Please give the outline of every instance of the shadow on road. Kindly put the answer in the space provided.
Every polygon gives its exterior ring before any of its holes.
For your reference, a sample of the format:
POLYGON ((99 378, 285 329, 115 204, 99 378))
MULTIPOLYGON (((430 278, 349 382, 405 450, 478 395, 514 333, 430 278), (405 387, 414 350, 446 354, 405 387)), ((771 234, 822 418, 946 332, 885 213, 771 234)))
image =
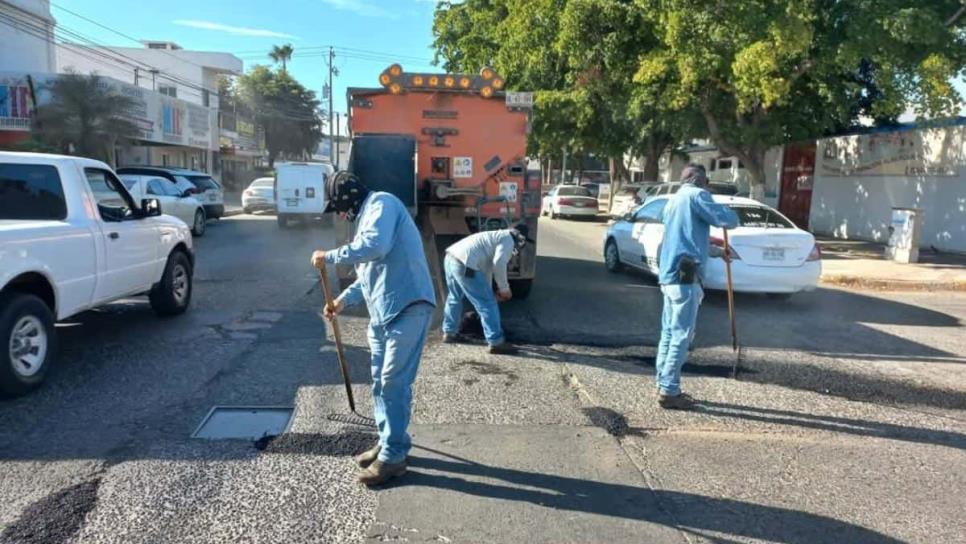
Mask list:
POLYGON ((790 509, 680 492, 587 480, 511 469, 482 464, 426 448, 421 448, 433 456, 413 456, 410 460, 411 473, 386 487, 420 486, 505 501, 525 502, 547 508, 643 521, 690 530, 707 531, 766 541, 809 544, 820 542, 899 542, 886 535, 851 523, 820 515, 790 509))

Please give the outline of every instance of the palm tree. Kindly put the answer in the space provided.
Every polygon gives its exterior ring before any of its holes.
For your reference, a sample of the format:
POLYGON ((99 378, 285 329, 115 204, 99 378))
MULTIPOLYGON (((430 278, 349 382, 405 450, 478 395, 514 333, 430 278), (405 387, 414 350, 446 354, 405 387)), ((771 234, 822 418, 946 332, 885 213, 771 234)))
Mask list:
POLYGON ((270 51, 269 56, 274 62, 282 64, 282 70, 287 71, 287 61, 290 60, 294 52, 294 49, 291 44, 286 44, 282 46, 273 46, 272 50, 270 51))
POLYGON ((50 102, 37 108, 34 118, 34 133, 38 140, 60 150, 65 153, 100 159, 106 162, 112 162, 114 148, 119 140, 136 137, 139 133, 138 127, 128 116, 137 104, 134 99, 119 92, 111 85, 96 75, 85 76, 72 72, 60 75, 49 87, 50 102))

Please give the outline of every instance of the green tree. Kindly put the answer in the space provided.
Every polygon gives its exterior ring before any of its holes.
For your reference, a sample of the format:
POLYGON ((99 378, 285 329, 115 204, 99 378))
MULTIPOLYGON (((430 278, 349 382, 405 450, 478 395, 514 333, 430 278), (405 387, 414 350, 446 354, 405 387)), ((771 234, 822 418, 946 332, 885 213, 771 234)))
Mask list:
POLYGON ((136 137, 140 131, 128 114, 135 106, 135 100, 120 93, 109 83, 96 75, 87 76, 71 72, 61 75, 49 85, 50 101, 36 109, 34 118, 33 137, 40 145, 64 153, 93 158, 112 163, 116 144, 123 139, 136 137))
POLYGON ((304 158, 315 151, 323 136, 322 127, 322 120, 319 109, 320 103, 314 92, 307 89, 283 69, 275 72, 264 66, 255 66, 250 72, 238 78, 237 85, 239 97, 255 114, 256 122, 264 131, 270 167, 278 157, 304 158))
POLYGON ((291 59, 294 52, 294 47, 290 44, 286 44, 281 46, 274 46, 268 55, 275 63, 282 63, 282 71, 287 71, 287 62, 291 59))
POLYGON ((790 140, 813 137, 851 123, 860 112, 878 118, 893 118, 910 105, 921 115, 948 115, 962 99, 949 82, 962 72, 966 61, 966 38, 958 0, 876 0, 761 0, 723 4, 712 0, 636 0, 647 15, 660 43, 642 58, 635 79, 640 85, 667 84, 665 100, 669 109, 697 108, 711 139, 720 150, 743 161, 752 178, 754 196, 761 198, 764 192, 764 154, 769 147, 790 140), (862 112, 855 105, 874 88, 875 96, 862 112))

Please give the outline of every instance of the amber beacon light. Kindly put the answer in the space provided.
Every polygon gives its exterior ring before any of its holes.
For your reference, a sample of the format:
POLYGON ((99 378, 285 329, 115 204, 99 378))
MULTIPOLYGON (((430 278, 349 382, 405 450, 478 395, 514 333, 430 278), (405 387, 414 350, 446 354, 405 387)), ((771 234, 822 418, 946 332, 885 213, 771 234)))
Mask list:
POLYGON ((484 67, 478 75, 462 74, 446 74, 406 73, 400 64, 394 63, 384 70, 379 77, 380 85, 393 94, 401 94, 407 92, 424 90, 428 91, 449 92, 476 93, 485 98, 492 98, 505 87, 505 79, 501 76, 491 67, 484 67))

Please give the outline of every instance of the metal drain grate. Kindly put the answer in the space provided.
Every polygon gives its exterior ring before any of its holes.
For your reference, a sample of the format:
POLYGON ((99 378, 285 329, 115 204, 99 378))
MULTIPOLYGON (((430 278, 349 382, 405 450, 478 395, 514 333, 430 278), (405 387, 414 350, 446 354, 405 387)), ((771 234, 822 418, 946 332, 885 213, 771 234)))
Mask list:
POLYGON ((274 436, 282 434, 288 430, 294 410, 292 407, 271 406, 215 406, 208 413, 191 436, 195 438, 210 439, 235 439, 256 440, 266 436, 274 436))

